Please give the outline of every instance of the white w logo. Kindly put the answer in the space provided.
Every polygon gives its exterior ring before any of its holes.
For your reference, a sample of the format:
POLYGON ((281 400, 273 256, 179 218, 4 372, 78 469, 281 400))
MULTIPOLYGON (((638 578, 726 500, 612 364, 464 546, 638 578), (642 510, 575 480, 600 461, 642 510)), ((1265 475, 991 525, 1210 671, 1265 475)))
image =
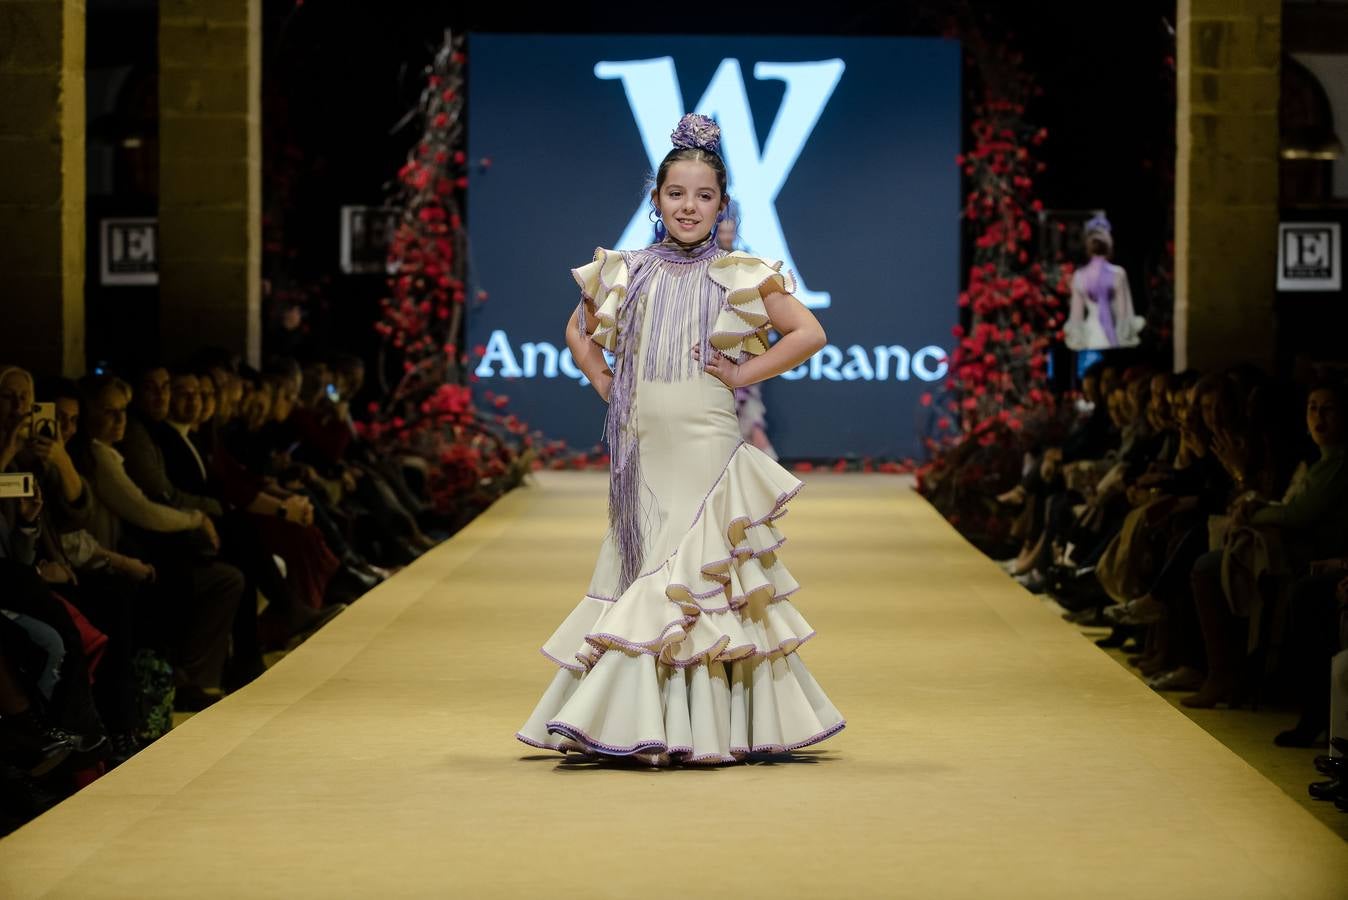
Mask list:
MULTIPOLYGON (((760 154, 739 60, 724 59, 694 111, 716 119, 722 130, 722 148, 730 179, 729 192, 741 208, 740 234, 757 255, 780 260, 797 274, 797 296, 807 307, 822 308, 830 306, 830 293, 809 290, 789 251, 775 208, 776 199, 842 75, 846 64, 840 59, 794 63, 759 62, 753 67, 756 80, 776 79, 785 82, 785 96, 760 154)), ((669 150, 668 134, 685 110, 672 57, 645 60, 597 63, 594 70, 599 79, 621 79, 653 170, 669 150)), ((651 227, 648 202, 643 199, 615 247, 621 250, 647 246, 651 227)))

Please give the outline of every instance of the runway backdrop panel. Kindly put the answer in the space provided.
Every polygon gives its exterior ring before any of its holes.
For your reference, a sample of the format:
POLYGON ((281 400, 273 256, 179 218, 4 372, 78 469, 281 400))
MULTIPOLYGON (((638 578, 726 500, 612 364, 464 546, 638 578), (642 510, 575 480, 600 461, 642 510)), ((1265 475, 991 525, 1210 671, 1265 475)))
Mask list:
POLYGON ((784 458, 915 455, 926 411, 918 399, 944 381, 957 311, 959 247, 960 52, 954 41, 923 38, 825 38, 477 35, 470 39, 469 158, 491 162, 475 168, 468 199, 474 272, 491 299, 469 315, 469 346, 487 352, 474 363, 478 388, 508 395, 512 412, 550 436, 586 448, 599 440, 604 409, 566 352, 563 326, 579 295, 568 269, 589 261, 597 244, 622 249, 645 246, 653 237, 645 179, 669 148, 668 134, 680 115, 694 110, 719 122, 743 250, 785 262, 800 282, 798 294, 828 330, 829 345, 808 364, 764 386, 771 438, 784 458))

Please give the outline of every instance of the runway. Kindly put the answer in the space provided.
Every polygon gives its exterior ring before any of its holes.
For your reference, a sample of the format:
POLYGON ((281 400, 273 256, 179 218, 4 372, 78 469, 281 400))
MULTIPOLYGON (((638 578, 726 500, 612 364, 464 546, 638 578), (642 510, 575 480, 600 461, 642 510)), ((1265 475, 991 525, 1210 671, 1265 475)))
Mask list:
POLYGON ((1236 756, 1114 663, 962 540, 900 477, 811 473, 780 526, 788 538, 781 557, 804 588, 792 600, 820 634, 800 652, 849 724, 842 733, 783 762, 710 769, 651 770, 570 763, 512 738, 555 670, 537 649, 582 596, 605 524, 606 478, 602 473, 541 473, 447 542, 364 598, 254 684, 195 717, 131 761, 0 843, 0 897, 261 897, 910 897, 1328 898, 1346 895, 1348 846, 1236 756))

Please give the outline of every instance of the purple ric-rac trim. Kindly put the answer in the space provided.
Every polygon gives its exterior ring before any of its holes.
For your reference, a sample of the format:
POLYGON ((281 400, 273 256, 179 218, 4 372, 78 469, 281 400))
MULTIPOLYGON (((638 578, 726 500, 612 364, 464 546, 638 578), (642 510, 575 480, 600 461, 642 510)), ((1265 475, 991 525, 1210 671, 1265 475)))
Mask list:
POLYGON ((596 297, 588 290, 586 282, 579 273, 581 267, 570 269, 573 279, 579 287, 583 298, 596 303, 596 297))
POLYGON ((652 654, 656 653, 666 645, 671 631, 691 625, 697 619, 693 616, 685 614, 665 626, 657 637, 645 642, 637 643, 620 636, 606 633, 595 633, 587 635, 584 640, 591 645, 597 647, 622 647, 637 652, 652 654))
POLYGON ((540 653, 559 667, 570 670, 583 673, 586 669, 583 665, 569 664, 560 660, 553 656, 544 648, 540 648, 540 653))
MULTIPOLYGON (((749 547, 733 547, 731 556, 701 565, 701 573, 709 580, 717 580, 723 588, 729 581, 728 572, 717 571, 709 573, 710 568, 737 562, 743 563, 751 559, 757 560, 769 554, 774 553, 786 543, 786 539, 782 538, 774 544, 762 550, 756 551, 749 547)), ((775 568, 775 564, 763 566, 764 569, 775 568)), ((670 587, 679 586, 685 586, 680 584, 671 584, 670 587)))
MULTIPOLYGON (((780 518, 783 513, 779 511, 781 507, 795 497, 805 485, 800 482, 795 488, 778 496, 774 503, 772 512, 758 520, 751 520, 746 517, 738 517, 727 524, 726 529, 738 522, 746 522, 746 527, 751 527, 780 518)), ((747 446, 747 442, 741 441, 732 451, 724 467, 701 501, 693 519, 686 531, 691 531, 699 522, 704 512, 707 501, 725 477, 735 457, 743 447, 747 446)), ((658 573, 678 554, 678 547, 657 565, 637 577, 636 581, 658 573)))
MULTIPOLYGON (((774 502, 772 511, 756 521, 743 516, 732 519, 725 526, 727 533, 732 525, 744 521, 746 529, 768 522, 780 517, 778 510, 796 496, 804 486, 803 482, 792 489, 778 496, 774 502)), ((733 460, 743 447, 747 446, 747 442, 741 441, 733 451, 721 473, 703 498, 694 517, 687 530, 691 531, 698 523, 705 511, 707 501, 728 472, 733 460)), ((640 577, 646 577, 657 572, 678 553, 677 547, 659 566, 645 573, 640 577)))
POLYGON ((668 753, 665 742, 657 739, 650 739, 628 747, 616 747, 593 739, 582 730, 570 725, 556 720, 547 722, 548 731, 571 739, 587 747, 612 755, 625 756, 652 750, 660 750, 668 753))
MULTIPOLYGON (((668 594, 670 587, 682 588, 695 600, 706 599, 723 592, 730 581, 728 576, 723 582, 703 571, 703 575, 717 582, 717 587, 707 592, 693 592, 687 584, 667 585, 665 591, 667 598, 681 607, 685 614, 664 627, 657 638, 644 643, 637 643, 616 635, 606 633, 588 634, 584 641, 597 651, 591 656, 574 655, 580 665, 564 663, 542 649, 542 654, 560 667, 573 671, 585 672, 593 668, 606 649, 616 647, 639 653, 660 657, 668 646, 681 640, 671 640, 671 629, 684 628, 684 639, 698 614, 720 612, 730 612, 746 606, 750 597, 766 588, 774 592, 768 603, 779 602, 798 591, 800 587, 778 594, 774 585, 765 584, 738 597, 731 597, 725 608, 705 609, 698 603, 688 604, 668 594)), ((803 482, 776 498, 768 514, 756 520, 746 516, 736 517, 724 526, 727 533, 736 525, 742 523, 745 530, 773 521, 785 514, 784 506, 804 488, 803 482)), ((732 451, 716 480, 705 494, 687 530, 691 531, 700 522, 709 499, 726 476, 735 457, 748 442, 741 441, 732 451)), ((660 572, 679 552, 678 547, 658 566, 638 576, 638 580, 660 572)), ((766 657, 783 651, 783 646, 759 653, 755 644, 755 654, 751 658, 766 657)), ((587 593, 586 598, 615 603, 618 598, 602 597, 587 593)), ((786 541, 784 537, 772 549, 753 554, 755 558, 779 547, 786 541)), ((686 667, 701 659, 700 654, 680 667, 686 667)), ((733 562, 734 556, 710 565, 733 562)), ((813 632, 798 643, 796 648, 813 636, 813 632)))
MULTIPOLYGON (((817 635, 817 631, 813 631, 799 639, 793 638, 780 642, 776 648, 761 651, 756 644, 748 644, 729 649, 723 647, 717 650, 715 645, 708 649, 692 655, 687 659, 679 661, 674 660, 662 661, 673 668, 688 669, 704 663, 709 655, 711 661, 724 663, 743 662, 771 659, 779 655, 785 656, 795 652, 808 641, 817 635)), ((717 643, 729 644, 729 638, 723 635, 717 643)))
MULTIPOLYGON (((716 595, 724 593, 725 587, 724 583, 718 584, 717 587, 705 592, 694 592, 687 586, 681 583, 671 583, 666 588, 666 596, 669 596, 668 592, 672 589, 681 588, 687 593, 689 597, 695 600, 707 599, 716 595)), ((675 602, 679 602, 675 598, 670 598, 675 602)))
POLYGON ((734 756, 727 754, 712 753, 714 754, 704 754, 700 756, 690 756, 679 760, 681 764, 696 765, 704 766, 716 764, 731 764, 739 762, 734 756))
POLYGON ((564 752, 555 747, 551 747, 527 737, 520 732, 516 732, 514 736, 520 741, 528 745, 539 749, 552 750, 560 752, 564 752))
POLYGON ((782 599, 800 590, 799 585, 785 592, 777 593, 776 586, 768 582, 743 593, 728 598, 728 607, 709 608, 696 601, 704 600, 725 592, 726 584, 705 592, 693 592, 681 583, 670 584, 666 589, 666 596, 673 602, 685 605, 681 599, 670 595, 669 591, 676 588, 683 589, 694 603, 697 612, 704 613, 730 611, 747 605, 750 597, 767 589, 771 589, 773 593, 769 599, 770 603, 782 599))
POLYGON ((722 634, 711 646, 692 654, 685 660, 678 660, 671 658, 666 659, 662 658, 659 661, 673 668, 680 669, 691 668, 704 663, 709 659, 716 661, 725 661, 721 658, 730 642, 730 636, 722 634))
POLYGON ((755 551, 752 547, 736 547, 731 553, 735 556, 745 556, 746 558, 759 559, 769 554, 774 553, 787 543, 786 537, 782 537, 773 544, 763 549, 755 551))
MULTIPOLYGON (((656 739, 648 739, 627 747, 618 747, 595 740, 577 727, 555 720, 547 723, 548 731, 573 740, 590 749, 609 755, 626 756, 653 751, 663 752, 671 755, 692 753, 691 748, 669 747, 666 742, 656 739)), ((728 757, 718 754, 710 754, 679 761, 700 763, 710 760, 731 763, 742 761, 735 754, 747 755, 755 753, 784 753, 800 749, 823 741, 843 730, 847 723, 843 721, 802 741, 786 745, 776 744, 755 745, 751 748, 731 746, 728 757)), ((517 733, 517 737, 524 742, 541 749, 553 749, 529 740, 517 733)))

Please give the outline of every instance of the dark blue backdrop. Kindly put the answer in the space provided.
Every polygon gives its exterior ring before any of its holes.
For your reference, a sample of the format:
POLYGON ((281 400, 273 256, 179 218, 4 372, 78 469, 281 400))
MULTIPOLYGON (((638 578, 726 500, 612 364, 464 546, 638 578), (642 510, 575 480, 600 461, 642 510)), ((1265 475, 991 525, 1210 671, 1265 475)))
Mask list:
POLYGON ((824 324, 831 345, 803 368, 763 385, 771 438, 783 458, 916 455, 920 394, 940 387, 957 312, 959 217, 960 56, 957 43, 938 39, 621 37, 474 35, 470 39, 469 158, 491 157, 492 165, 474 176, 468 201, 475 275, 492 299, 469 317, 469 344, 489 350, 477 367, 478 387, 509 394, 511 410, 548 435, 585 448, 599 439, 605 405, 579 377, 565 350, 563 326, 578 297, 568 269, 589 261, 596 246, 631 248, 649 240, 648 224, 635 231, 634 215, 644 207, 645 181, 679 115, 694 110, 712 115, 722 125, 732 198, 741 201, 743 249, 774 258, 788 257, 807 290, 798 293, 824 324))

